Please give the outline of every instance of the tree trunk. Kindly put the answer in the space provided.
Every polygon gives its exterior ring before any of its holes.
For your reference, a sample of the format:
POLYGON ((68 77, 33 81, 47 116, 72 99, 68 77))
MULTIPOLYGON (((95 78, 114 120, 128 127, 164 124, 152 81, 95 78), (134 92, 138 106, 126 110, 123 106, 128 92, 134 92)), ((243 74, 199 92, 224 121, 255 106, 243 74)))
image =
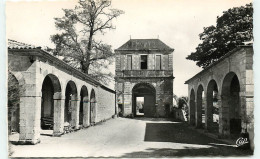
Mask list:
POLYGON ((94 25, 94 21, 93 23, 90 27, 89 39, 87 49, 87 50, 86 65, 84 65, 85 67, 85 72, 84 73, 88 74, 88 71, 90 63, 90 56, 92 48, 92 43, 93 37, 94 31, 93 33, 94 25))
POLYGON ((85 61, 81 61, 80 64, 81 64, 81 68, 83 73, 88 74, 89 66, 90 64, 89 63, 85 61))

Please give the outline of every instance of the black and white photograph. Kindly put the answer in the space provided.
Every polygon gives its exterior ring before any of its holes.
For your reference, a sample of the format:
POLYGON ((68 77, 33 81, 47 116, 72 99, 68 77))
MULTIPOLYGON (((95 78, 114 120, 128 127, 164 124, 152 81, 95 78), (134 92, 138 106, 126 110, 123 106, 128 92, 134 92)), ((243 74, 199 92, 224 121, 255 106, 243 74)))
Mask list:
POLYGON ((241 157, 254 157, 255 151, 255 100, 255 82, 254 31, 255 9, 253 0, 66 0, 12 1, 6 0, 5 5, 6 75, 6 115, 7 153, 10 158, 52 157, 65 158, 146 158, 241 157))

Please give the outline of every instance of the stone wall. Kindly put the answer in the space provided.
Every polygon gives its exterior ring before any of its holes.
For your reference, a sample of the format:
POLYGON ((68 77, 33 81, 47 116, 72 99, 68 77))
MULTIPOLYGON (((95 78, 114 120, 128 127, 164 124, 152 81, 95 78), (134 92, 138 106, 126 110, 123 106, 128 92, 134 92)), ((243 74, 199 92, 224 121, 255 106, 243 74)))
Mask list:
POLYGON ((99 87, 98 91, 97 106, 97 112, 98 112, 97 116, 97 120, 98 122, 104 120, 111 118, 115 113, 116 109, 115 100, 116 100, 115 95, 115 93, 110 92, 103 89, 99 87))

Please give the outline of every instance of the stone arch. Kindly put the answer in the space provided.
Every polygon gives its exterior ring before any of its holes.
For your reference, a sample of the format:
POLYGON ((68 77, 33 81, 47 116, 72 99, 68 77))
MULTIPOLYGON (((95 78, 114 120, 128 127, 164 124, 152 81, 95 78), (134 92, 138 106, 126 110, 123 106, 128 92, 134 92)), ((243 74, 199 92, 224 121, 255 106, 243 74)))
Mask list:
POLYGON ((206 117, 205 118, 205 128, 210 131, 218 133, 219 125, 219 106, 218 101, 219 97, 218 92, 218 87, 217 82, 213 79, 211 79, 208 84, 207 87, 206 97, 207 101, 205 113, 206 117))
POLYGON ((42 92, 41 109, 41 128, 44 129, 53 129, 53 133, 62 133, 61 124, 59 118, 61 110, 61 101, 60 103, 61 97, 61 85, 59 80, 58 77, 52 74, 47 74, 49 75, 46 75, 42 83, 42 87, 41 92, 42 92))
POLYGON ((57 92, 61 92, 62 86, 60 81, 58 77, 59 76, 57 76, 53 74, 47 74, 44 78, 45 81, 46 77, 49 77, 52 82, 54 89, 55 94, 57 92))
POLYGON ((139 83, 135 85, 132 90, 132 112, 134 116, 143 115, 148 117, 152 117, 157 116, 156 108, 155 106, 156 100, 155 102, 156 96, 156 90, 153 85, 152 85, 149 83, 139 83), (137 107, 137 101, 139 105, 137 107), (139 100, 141 101, 138 101, 139 100))
POLYGON ((190 92, 189 103, 189 121, 191 125, 195 125, 195 105, 196 107, 195 100, 195 92, 193 88, 192 88, 190 92))
POLYGON ((13 72, 9 70, 7 71, 10 72, 14 77, 15 75, 15 77, 17 80, 20 86, 24 85, 25 83, 25 79, 22 73, 20 72, 13 72))
POLYGON ((234 72, 230 72, 228 73, 227 73, 223 81, 222 85, 221 96, 221 100, 222 104, 221 109, 222 118, 220 120, 221 124, 220 131, 221 134, 226 135, 234 134, 238 135, 241 131, 241 110, 240 95, 240 91, 241 87, 240 86, 240 82, 238 76, 234 72))
POLYGON ((80 101, 79 116, 79 125, 83 125, 83 127, 87 127, 89 124, 89 109, 88 102, 89 104, 88 90, 86 86, 84 84, 81 88, 80 93, 80 101))
POLYGON ((78 99, 77 88, 75 82, 70 80, 71 81, 68 81, 66 86, 65 93, 65 99, 64 116, 64 122, 69 123, 72 127, 76 127, 78 123, 77 124, 77 120, 76 120, 78 116, 77 113, 78 113, 77 108, 78 107, 77 104, 78 99))
POLYGON ((203 84, 200 84, 197 89, 197 91, 196 96, 197 94, 196 102, 195 113, 196 123, 196 127, 200 128, 204 126, 203 125, 202 123, 205 121, 204 118, 205 117, 204 114, 205 116, 204 110, 205 112, 204 108, 205 104, 204 106, 204 89, 202 85, 203 84))
POLYGON ((91 90, 90 99, 90 125, 94 125, 95 124, 96 114, 96 102, 97 104, 96 98, 96 94, 94 89, 91 90))
POLYGON ((20 128, 20 123, 19 125, 20 115, 20 96, 22 92, 21 87, 19 84, 19 82, 15 76, 12 72, 8 71, 8 134, 10 134, 13 132, 18 132, 19 134, 20 128))

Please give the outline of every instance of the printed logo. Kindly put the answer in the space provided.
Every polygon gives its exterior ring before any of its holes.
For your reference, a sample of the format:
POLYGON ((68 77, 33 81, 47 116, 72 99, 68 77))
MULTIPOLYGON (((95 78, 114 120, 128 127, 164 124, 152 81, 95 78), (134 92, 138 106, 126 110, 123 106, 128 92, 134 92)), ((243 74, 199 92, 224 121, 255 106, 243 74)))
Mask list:
POLYGON ((241 137, 237 139, 236 144, 238 147, 239 147, 243 145, 248 143, 248 139, 246 138, 241 137))

